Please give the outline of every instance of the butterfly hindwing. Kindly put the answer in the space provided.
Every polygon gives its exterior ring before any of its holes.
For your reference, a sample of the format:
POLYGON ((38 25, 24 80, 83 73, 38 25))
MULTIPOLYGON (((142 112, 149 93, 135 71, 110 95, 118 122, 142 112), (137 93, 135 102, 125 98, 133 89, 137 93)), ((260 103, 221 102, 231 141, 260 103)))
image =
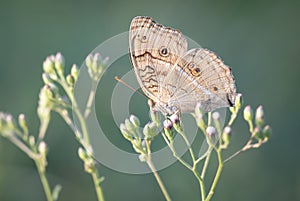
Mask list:
POLYGON ((192 112, 198 102, 200 103, 205 111, 211 111, 220 107, 226 107, 232 105, 234 101, 236 90, 230 68, 224 64, 222 60, 216 56, 216 54, 208 50, 201 48, 197 48, 188 51, 174 66, 172 70, 165 80, 164 85, 173 87, 167 87, 172 95, 172 100, 181 106, 181 112, 192 112))

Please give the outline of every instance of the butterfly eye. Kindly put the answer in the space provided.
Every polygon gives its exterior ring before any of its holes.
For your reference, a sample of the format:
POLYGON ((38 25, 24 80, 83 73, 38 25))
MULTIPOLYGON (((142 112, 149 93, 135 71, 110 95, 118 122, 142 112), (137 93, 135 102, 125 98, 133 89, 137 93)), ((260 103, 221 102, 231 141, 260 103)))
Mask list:
POLYGON ((169 54, 168 48, 164 47, 163 47, 159 50, 159 54, 162 56, 168 56, 169 54))
POLYGON ((142 36, 142 40, 145 41, 147 40, 147 36, 143 35, 145 36, 142 36))

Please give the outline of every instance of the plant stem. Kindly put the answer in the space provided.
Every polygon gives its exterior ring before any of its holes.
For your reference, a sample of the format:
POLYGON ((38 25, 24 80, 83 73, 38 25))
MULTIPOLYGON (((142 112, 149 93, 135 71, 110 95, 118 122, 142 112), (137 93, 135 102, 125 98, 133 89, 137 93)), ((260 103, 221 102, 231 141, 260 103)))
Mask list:
MULTIPOLYGON (((65 91, 67 95, 70 99, 72 105, 72 109, 74 110, 77 117, 79 121, 81 128, 83 136, 82 136, 85 142, 86 143, 82 146, 90 145, 90 139, 89 141, 88 131, 86 125, 85 120, 79 108, 76 100, 74 96, 74 94, 71 88, 70 89, 64 77, 62 76, 61 75, 61 79, 60 83, 63 88, 65 91)), ((87 148, 86 146, 85 148, 87 148)))
POLYGON ((167 201, 171 201, 171 199, 161 179, 157 172, 155 167, 153 163, 152 162, 151 157, 150 160, 148 158, 147 163, 150 168, 152 172, 155 177, 156 180, 159 185, 162 192, 164 196, 167 201))
POLYGON ((48 119, 44 120, 46 119, 41 120, 41 124, 39 129, 38 140, 40 141, 44 139, 46 132, 47 131, 50 119, 50 118, 48 119))
POLYGON ((193 163, 195 163, 195 156, 192 148, 191 145, 184 132, 182 129, 179 129, 177 130, 178 132, 183 138, 188 148, 190 155, 192 159, 193 163))
POLYGON ((104 201, 105 199, 104 200, 104 195, 101 187, 99 182, 98 171, 96 170, 92 173, 91 173, 93 180, 97 196, 98 200, 100 201, 104 201))
POLYGON ((83 136, 82 136, 84 140, 87 145, 90 145, 90 140, 88 135, 88 131, 86 125, 85 120, 82 114, 79 109, 76 101, 73 95, 72 93, 70 97, 72 102, 73 108, 77 116, 80 123, 81 128, 83 136))
MULTIPOLYGON (((61 77, 62 81, 61 80, 61 84, 68 96, 69 97, 76 115, 79 121, 82 132, 83 142, 81 139, 80 141, 83 146, 88 153, 88 151, 90 152, 91 150, 89 147, 91 146, 85 119, 79 108, 73 92, 68 86, 64 78, 65 77, 61 77)), ((104 201, 104 197, 102 189, 99 182, 98 174, 98 170, 96 169, 91 173, 95 188, 98 200, 100 201, 104 201)), ((67 119, 67 124, 74 130, 75 127, 71 123, 70 125, 69 119, 65 117, 67 116, 62 114, 66 121, 67 119)), ((92 102, 91 104, 90 100, 87 106, 91 106, 92 102)), ((76 137, 78 133, 79 132, 76 132, 76 137)), ((89 95, 93 97, 95 96, 91 95, 89 95)), ((93 153, 89 153, 92 154, 94 154, 93 153)))
POLYGON ((39 159, 36 159, 34 160, 39 173, 40 179, 41 181, 46 195, 47 201, 54 201, 52 195, 50 188, 49 182, 48 181, 46 177, 44 169, 40 163, 39 159))
POLYGON ((211 126, 212 114, 212 112, 208 112, 208 126, 211 126))
POLYGON ((172 152, 174 157, 183 165, 190 170, 192 170, 192 169, 191 165, 186 162, 179 157, 173 145, 173 144, 172 140, 170 143, 164 133, 163 131, 162 134, 162 135, 165 141, 169 147, 171 151, 172 152))
POLYGON ((147 164, 151 170, 153 174, 154 175, 157 182, 158 183, 161 190, 164 196, 167 201, 171 201, 171 199, 161 179, 157 172, 157 171, 152 161, 151 156, 151 151, 150 142, 148 141, 146 141, 147 151, 147 164))
POLYGON ((211 152, 212 149, 210 147, 207 155, 202 169, 201 178, 204 179, 206 172, 206 171, 208 167, 208 165, 210 160, 211 152))
MULTIPOLYGON (((202 178, 197 170, 197 165, 199 161, 200 160, 196 160, 195 155, 192 148, 190 143, 187 138, 183 130, 182 129, 178 129, 179 134, 182 136, 185 142, 188 147, 190 155, 192 159, 193 164, 193 168, 191 169, 190 169, 193 173, 197 179, 197 180, 199 184, 201 195, 202 200, 204 201, 206 195, 205 186, 204 182, 203 177, 202 178)), ((211 119, 210 117, 209 119, 211 119)))
POLYGON ((192 170, 192 171, 196 178, 199 184, 201 195, 201 200, 204 201, 206 195, 205 186, 204 182, 197 170, 197 165, 195 162, 192 170))
POLYGON ((95 94, 97 83, 98 82, 93 81, 92 84, 91 90, 89 96, 86 106, 86 108, 84 114, 84 118, 87 118, 89 115, 90 114, 92 105, 94 100, 95 94))
POLYGON ((214 179, 211 187, 207 197, 206 197, 205 201, 210 201, 214 193, 214 191, 219 180, 221 175, 221 173, 223 169, 223 164, 221 152, 221 149, 218 149, 217 151, 218 161, 219 165, 214 179))
POLYGON ((228 126, 231 126, 235 120, 237 116, 238 112, 235 112, 231 114, 231 117, 229 121, 228 126))
POLYGON ((31 150, 21 141, 14 135, 12 135, 8 137, 10 141, 14 144, 25 153, 31 158, 31 159, 36 160, 37 157, 35 153, 31 150))

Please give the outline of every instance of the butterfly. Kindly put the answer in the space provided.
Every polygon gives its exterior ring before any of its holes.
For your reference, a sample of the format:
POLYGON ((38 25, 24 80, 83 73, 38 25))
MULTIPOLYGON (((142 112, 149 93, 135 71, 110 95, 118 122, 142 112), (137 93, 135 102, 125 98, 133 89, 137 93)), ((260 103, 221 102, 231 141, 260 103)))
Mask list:
POLYGON ((188 44, 186 39, 180 31, 162 25, 157 23, 149 17, 137 16, 131 22, 129 34, 129 48, 132 65, 140 87, 147 97, 152 100, 154 104, 152 108, 155 111, 160 111, 167 116, 176 113, 190 113, 194 111, 197 104, 206 112, 212 111, 218 108, 233 106, 235 101, 236 91, 235 81, 230 69, 214 52, 201 48, 197 48, 188 50, 188 44))

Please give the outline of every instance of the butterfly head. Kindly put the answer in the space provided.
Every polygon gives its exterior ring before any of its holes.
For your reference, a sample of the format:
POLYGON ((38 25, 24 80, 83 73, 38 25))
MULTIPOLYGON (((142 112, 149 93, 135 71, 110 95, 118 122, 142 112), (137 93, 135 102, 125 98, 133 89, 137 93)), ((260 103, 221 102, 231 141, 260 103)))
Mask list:
POLYGON ((154 107, 151 108, 155 111, 158 111, 162 113, 165 116, 170 116, 174 114, 179 114, 180 112, 180 107, 176 105, 172 104, 164 103, 156 103, 155 102, 154 107))

